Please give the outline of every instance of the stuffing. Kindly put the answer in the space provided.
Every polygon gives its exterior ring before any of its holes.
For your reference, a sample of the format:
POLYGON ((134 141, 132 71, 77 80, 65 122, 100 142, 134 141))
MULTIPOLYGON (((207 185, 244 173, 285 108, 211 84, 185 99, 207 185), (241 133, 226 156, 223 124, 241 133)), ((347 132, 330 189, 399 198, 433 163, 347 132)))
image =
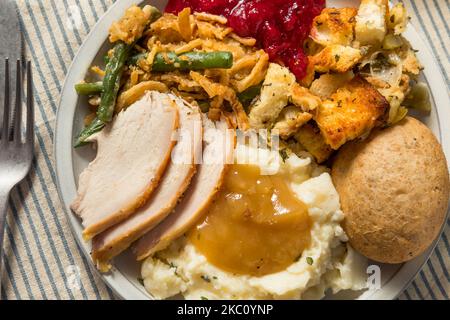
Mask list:
POLYGON ((355 33, 355 38, 361 46, 366 45, 377 45, 381 43, 386 33, 386 19, 389 8, 388 4, 388 0, 362 0, 356 16, 355 33))
POLYGON ((400 79, 399 84, 392 86, 376 78, 370 77, 367 78, 367 81, 373 85, 384 96, 388 102, 390 106, 387 123, 389 124, 393 124, 401 120, 406 115, 405 111, 408 111, 404 108, 401 105, 410 91, 410 80, 409 75, 403 74, 400 79))
POLYGON ((272 132, 278 131, 279 136, 283 139, 287 139, 299 129, 303 125, 313 118, 310 113, 302 111, 302 109, 296 106, 291 105, 284 108, 281 112, 273 128, 272 127, 272 132))
POLYGON ((356 76, 333 94, 330 99, 323 101, 316 115, 315 119, 321 131, 326 143, 330 145, 332 149, 336 150, 346 142, 354 139, 368 132, 375 127, 384 115, 389 105, 385 98, 371 85, 360 76, 356 76))
POLYGON ((294 104, 299 107, 305 112, 307 112, 315 110, 319 107, 321 103, 321 99, 317 96, 311 93, 307 88, 303 87, 296 83, 291 86, 290 95, 290 101, 294 104))
POLYGON ((314 18, 310 34, 311 38, 318 43, 324 46, 338 44, 348 46, 352 43, 354 36, 355 17, 357 13, 357 8, 325 8, 320 15, 314 18))
POLYGON ((128 44, 132 44, 135 40, 140 38, 144 30, 148 23, 151 16, 154 12, 151 6, 145 6, 141 9, 140 7, 134 5, 127 9, 123 17, 118 21, 112 24, 109 30, 110 35, 109 39, 111 43, 115 42, 120 40, 128 44))
POLYGON ((270 63, 266 75, 266 77, 262 85, 260 97, 258 100, 250 110, 249 115, 249 119, 250 125, 254 128, 263 128, 271 126, 278 117, 282 109, 288 104, 290 89, 296 80, 294 75, 287 68, 274 63, 270 63))
POLYGON ((339 73, 323 74, 317 79, 313 81, 309 89, 311 93, 317 96, 322 99, 326 99, 330 97, 334 93, 342 86, 349 81, 354 77, 353 71, 349 71, 345 73, 339 73))
POLYGON ((423 68, 416 56, 415 52, 410 47, 405 53, 403 59, 402 58, 403 68, 403 72, 408 73, 415 75, 418 75, 423 68))
POLYGON ((349 46, 335 45, 331 45, 326 47, 321 51, 315 55, 311 58, 317 72, 326 72, 331 71, 338 72, 342 73, 352 69, 362 58, 362 54, 360 50, 353 48, 349 46))
POLYGON ((394 33, 395 35, 399 35, 405 31, 409 18, 406 9, 402 3, 397 3, 394 7, 390 9, 389 14, 389 16, 387 20, 387 25, 388 29, 394 33))
POLYGON ((301 127, 293 137, 299 143, 315 158, 318 163, 321 163, 325 161, 329 158, 333 151, 329 145, 327 145, 321 133, 319 128, 313 123, 309 122, 301 127))

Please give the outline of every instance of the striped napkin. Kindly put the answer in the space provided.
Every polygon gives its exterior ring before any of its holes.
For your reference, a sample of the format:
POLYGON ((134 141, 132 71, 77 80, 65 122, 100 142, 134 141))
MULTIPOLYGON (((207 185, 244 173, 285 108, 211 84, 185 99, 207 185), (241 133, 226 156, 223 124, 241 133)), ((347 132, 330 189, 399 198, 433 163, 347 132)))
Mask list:
MULTIPOLYGON (((36 110, 37 150, 36 160, 30 175, 12 192, 5 236, 4 267, 5 271, 2 276, 2 296, 8 299, 115 299, 114 294, 103 282, 82 254, 75 241, 57 195, 53 153, 54 125, 58 99, 66 73, 78 49, 94 24, 112 4, 114 0, 15 0, 24 34, 27 58, 31 60, 34 66, 36 110)), ((450 63, 450 32, 449 27, 450 5, 448 0, 412 0, 404 1, 415 25, 436 57, 449 85, 450 63)), ((450 221, 447 221, 445 231, 432 257, 407 290, 402 293, 399 299, 448 299, 450 294, 450 221)))

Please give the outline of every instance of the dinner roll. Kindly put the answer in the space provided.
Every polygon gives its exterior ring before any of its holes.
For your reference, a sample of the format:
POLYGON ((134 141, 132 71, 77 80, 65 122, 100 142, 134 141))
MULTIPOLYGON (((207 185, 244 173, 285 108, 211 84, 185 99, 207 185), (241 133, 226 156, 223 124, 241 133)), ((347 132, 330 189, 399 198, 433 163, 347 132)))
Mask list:
POLYGON ((400 263, 410 260, 425 251, 437 236, 445 219, 449 198, 449 175, 445 156, 439 143, 431 131, 424 124, 413 118, 408 117, 393 127, 375 131, 365 140, 346 144, 338 153, 332 167, 332 179, 340 196, 341 206, 345 216, 343 227, 347 234, 351 245, 362 254, 373 260, 384 263, 400 263))

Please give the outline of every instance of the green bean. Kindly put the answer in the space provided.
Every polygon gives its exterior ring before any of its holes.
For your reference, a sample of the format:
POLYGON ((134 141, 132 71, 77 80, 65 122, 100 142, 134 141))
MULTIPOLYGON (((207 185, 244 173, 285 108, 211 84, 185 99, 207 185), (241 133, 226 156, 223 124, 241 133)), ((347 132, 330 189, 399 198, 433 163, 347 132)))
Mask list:
MULTIPOLYGON (((228 69, 232 67, 233 61, 233 57, 231 52, 224 51, 200 52, 192 51, 194 52, 189 52, 178 55, 174 52, 160 53, 156 54, 152 67, 152 71, 161 72, 168 72, 178 70, 182 71, 201 70, 216 68, 228 69)), ((147 57, 147 53, 139 53, 139 54, 132 56, 129 61, 130 64, 137 64, 140 59, 144 59, 147 57)))
POLYGON ((99 131, 104 127, 105 123, 96 117, 91 123, 91 124, 84 128, 78 136, 76 140, 75 141, 74 147, 76 148, 84 145, 88 142, 85 140, 93 134, 99 131))
MULTIPOLYGON (((103 79, 103 90, 99 107, 97 111, 97 117, 104 122, 108 122, 112 120, 116 100, 120 85, 121 77, 125 63, 128 59, 132 48, 134 44, 129 45, 122 42, 118 42, 113 49, 113 53, 111 57, 109 57, 105 70, 105 75, 103 79)), ((155 7, 151 7, 151 17, 148 19, 150 24, 161 16, 161 12, 155 7)))
POLYGON ((198 103, 198 104, 201 111, 201 112, 205 113, 209 111, 210 107, 210 105, 209 101, 205 100, 200 100, 196 102, 198 103))
POLYGON ((104 122, 108 122, 112 120, 116 100, 120 85, 121 75, 122 77, 123 68, 133 45, 128 45, 122 42, 118 42, 114 47, 112 56, 105 68, 105 75, 103 79, 103 90, 99 107, 97 111, 97 117, 104 122))
MULTIPOLYGON (((75 142, 75 147, 79 147, 86 144, 86 139, 93 134, 101 130, 105 125, 105 123, 111 121, 113 114, 122 74, 125 63, 128 59, 134 44, 128 45, 122 42, 117 42, 113 49, 111 58, 107 53, 104 58, 106 66, 105 71, 105 75, 102 82, 79 87, 75 86, 75 90, 83 92, 89 92, 89 90, 96 88, 97 92, 95 93, 101 93, 101 100, 100 105, 97 111, 97 117, 92 121, 90 125, 84 128, 78 136, 75 142)), ((151 16, 149 19, 149 24, 161 17, 161 12, 156 8, 151 5, 151 16)))
POLYGON ((402 104, 408 108, 414 109, 428 113, 431 112, 431 108, 432 108, 431 104, 430 97, 427 85, 421 82, 420 82, 413 86, 408 94, 405 98, 402 104))
POLYGON ((103 84, 100 80, 99 82, 89 83, 79 83, 75 85, 75 89, 78 95, 92 95, 97 94, 102 92, 103 88, 103 84))
POLYGON ((237 96, 244 108, 247 108, 253 100, 254 98, 260 94, 262 86, 262 84, 257 84, 259 85, 252 86, 248 88, 240 93, 237 94, 237 96))
POLYGON ((127 62, 128 65, 137 65, 139 60, 144 59, 146 59, 148 54, 147 52, 142 52, 135 54, 131 56, 130 57, 127 62))
POLYGON ((105 54, 103 58, 104 63, 105 65, 108 64, 108 63, 110 59, 109 55, 107 54, 105 54))
POLYGON ((150 5, 151 15, 149 19, 149 23, 151 23, 155 21, 161 17, 162 15, 161 11, 155 7, 150 5))

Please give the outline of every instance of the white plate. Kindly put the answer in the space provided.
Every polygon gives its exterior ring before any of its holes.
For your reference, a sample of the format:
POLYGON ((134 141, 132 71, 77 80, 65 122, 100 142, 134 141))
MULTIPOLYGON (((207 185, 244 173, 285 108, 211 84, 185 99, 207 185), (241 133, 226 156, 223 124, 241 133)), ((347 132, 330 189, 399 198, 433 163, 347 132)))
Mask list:
MULTIPOLYGON (((120 18, 128 7, 140 1, 132 0, 122 0, 116 2, 105 14, 92 29, 73 61, 66 78, 62 92, 57 115, 54 149, 56 161, 56 170, 58 185, 58 191, 76 239, 90 262, 90 245, 82 240, 82 224, 70 211, 69 206, 76 194, 76 185, 79 174, 93 158, 95 154, 93 150, 87 147, 75 150, 72 146, 73 138, 83 126, 83 119, 86 113, 86 98, 77 96, 74 89, 74 85, 85 77, 86 72, 91 64, 101 64, 103 56, 110 46, 106 40, 109 27, 112 23, 120 18)), ((410 25, 405 34, 415 49, 419 50, 418 57, 425 67, 423 80, 427 82, 431 91, 433 110, 429 116, 420 119, 431 128, 440 141, 448 159, 450 159, 450 117, 450 101, 441 71, 431 53, 414 28, 410 25)), ((426 253, 407 263, 393 266, 381 265, 382 283, 381 289, 374 291, 367 291, 363 293, 345 292, 326 298, 359 299, 393 299, 399 295, 421 269, 435 246, 436 242, 426 253)), ((152 299, 137 279, 140 275, 140 267, 127 252, 116 259, 115 266, 111 272, 101 275, 105 281, 117 295, 125 299, 152 299)), ((358 6, 359 1, 343 0, 328 1, 327 6, 358 6)), ((151 3, 163 9, 167 1, 159 0, 151 3)))

